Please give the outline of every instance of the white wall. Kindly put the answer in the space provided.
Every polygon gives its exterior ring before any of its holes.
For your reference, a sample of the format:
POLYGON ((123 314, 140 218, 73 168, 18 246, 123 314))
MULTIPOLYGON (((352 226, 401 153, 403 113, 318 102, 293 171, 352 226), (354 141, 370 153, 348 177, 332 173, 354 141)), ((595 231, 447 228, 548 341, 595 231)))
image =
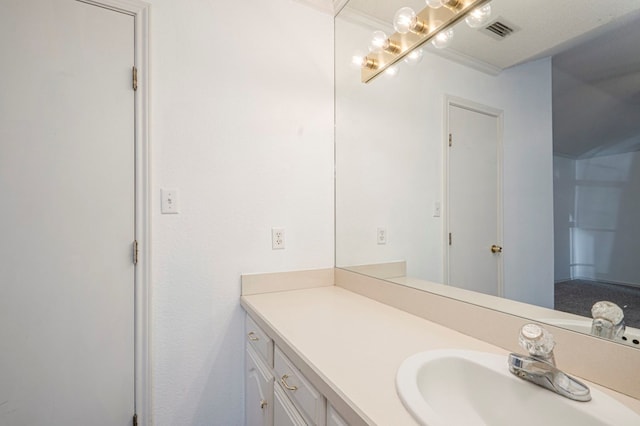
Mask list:
POLYGON ((432 217, 433 202, 442 201, 444 96, 448 94, 504 110, 504 276, 506 297, 547 307, 553 307, 553 243, 551 89, 551 64, 548 58, 507 70, 496 76, 491 76, 428 53, 417 67, 403 66, 398 76, 392 80, 383 76, 366 85, 359 82, 359 70, 349 66, 353 53, 367 47, 371 30, 342 20, 336 26, 337 160, 336 218, 337 265, 367 264, 394 260, 406 260, 410 276, 441 282, 443 277, 443 219, 432 217), (376 227, 387 227, 389 242, 385 245, 377 245, 375 237, 376 227))
MULTIPOLYGON (((640 229, 637 224, 640 213, 640 194, 637 189, 640 185, 640 152, 635 152, 576 160, 562 160, 566 163, 571 161, 575 164, 573 177, 568 175, 562 185, 561 193, 556 194, 556 199, 560 197, 573 200, 571 213, 575 220, 570 224, 572 257, 568 264, 556 249, 556 264, 564 262, 562 272, 566 274, 566 268, 570 269, 570 277, 640 285, 640 269, 635 256, 629 256, 629 253, 637 253, 640 246, 640 229)), ((566 215, 564 205, 556 205, 556 216, 566 215)), ((566 166, 564 170, 571 172, 571 166, 566 166)))
POLYGON ((153 190, 153 313, 152 324, 154 420, 156 425, 243 425, 243 316, 239 305, 241 273, 332 267, 333 263, 333 86, 332 17, 290 0, 189 0, 183 1, 153 0, 151 30, 153 190), (161 187, 174 187, 180 190, 180 215, 160 215, 159 191, 161 187), (272 251, 270 230, 272 226, 286 227, 286 250, 272 251))

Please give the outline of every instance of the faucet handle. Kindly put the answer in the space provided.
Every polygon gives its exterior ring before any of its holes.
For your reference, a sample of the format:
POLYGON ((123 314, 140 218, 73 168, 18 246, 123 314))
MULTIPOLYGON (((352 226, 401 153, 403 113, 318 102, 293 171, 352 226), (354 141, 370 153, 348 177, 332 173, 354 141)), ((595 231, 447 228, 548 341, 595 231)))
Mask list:
POLYGON ((531 356, 544 360, 555 366, 553 351, 555 344, 552 334, 537 324, 530 323, 525 325, 520 329, 519 342, 520 346, 526 350, 529 354, 531 356))
POLYGON ((592 334, 602 337, 613 338, 621 336, 625 332, 624 318, 624 314, 621 308, 613 302, 607 301, 599 301, 594 304, 591 310, 593 319, 592 326, 592 334))

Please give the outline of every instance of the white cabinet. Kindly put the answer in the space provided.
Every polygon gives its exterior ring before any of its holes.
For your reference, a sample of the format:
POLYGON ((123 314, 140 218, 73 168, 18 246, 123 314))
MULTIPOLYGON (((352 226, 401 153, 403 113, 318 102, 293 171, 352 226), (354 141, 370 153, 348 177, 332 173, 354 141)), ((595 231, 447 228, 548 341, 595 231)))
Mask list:
POLYGON ((326 413, 325 402, 324 396, 320 394, 284 354, 276 347, 274 353, 274 372, 278 382, 282 387, 285 393, 307 421, 310 425, 324 426, 326 413))
POLYGON ((263 330, 247 315, 245 322, 246 347, 245 356, 245 426, 273 426, 273 391, 274 377, 272 372, 273 362, 273 342, 263 330))
POLYGON ((245 322, 246 339, 250 346, 254 348, 258 352, 269 368, 273 368, 273 350, 274 346, 273 341, 247 314, 245 322))
POLYGON ((348 426, 348 424, 335 410, 329 403, 327 407, 327 412, 326 425, 329 426, 348 426))
POLYGON ((307 424, 294 406, 289 400, 281 386, 277 383, 274 384, 274 409, 273 418, 275 426, 306 426, 307 424))
POLYGON ((245 322, 246 339, 245 398, 245 426, 349 426, 331 406, 327 407, 326 399, 305 377, 289 358, 276 346, 271 338, 247 314, 245 322))
POLYGON ((254 350, 248 345, 246 349, 245 372, 245 422, 247 426, 273 426, 273 391, 274 377, 254 350))

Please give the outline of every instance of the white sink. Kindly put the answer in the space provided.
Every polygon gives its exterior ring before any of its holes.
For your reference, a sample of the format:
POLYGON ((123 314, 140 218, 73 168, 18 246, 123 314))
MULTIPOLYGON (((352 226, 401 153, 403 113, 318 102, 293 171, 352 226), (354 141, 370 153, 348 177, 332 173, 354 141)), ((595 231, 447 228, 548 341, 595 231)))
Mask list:
MULTIPOLYGON (((583 320, 577 319, 569 319, 548 318, 544 319, 540 319, 539 322, 564 328, 587 334, 591 334, 591 327, 592 321, 588 319, 583 320)), ((634 347, 640 347, 640 330, 632 327, 626 327, 626 328, 623 338, 616 338, 615 341, 634 347)))
POLYGON ((640 415, 614 399, 592 387, 591 392, 592 400, 588 402, 573 401, 534 384, 518 378, 509 372, 506 356, 480 352, 456 350, 435 350, 416 354, 406 359, 399 368, 396 379, 397 392, 406 408, 420 424, 429 426, 482 425, 498 426, 507 425, 527 426, 556 425, 560 426, 573 425, 588 426, 595 425, 640 426, 640 415))

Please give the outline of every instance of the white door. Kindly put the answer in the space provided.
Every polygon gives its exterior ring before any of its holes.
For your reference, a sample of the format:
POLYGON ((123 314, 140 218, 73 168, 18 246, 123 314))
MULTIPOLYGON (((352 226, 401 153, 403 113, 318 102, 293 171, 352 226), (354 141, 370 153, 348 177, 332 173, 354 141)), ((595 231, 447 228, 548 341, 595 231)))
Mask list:
POLYGON ((0 422, 1 426, 79 425, 131 425, 134 411, 134 268, 132 261, 132 244, 134 237, 134 93, 131 86, 134 60, 134 18, 130 15, 72 0, 1 0, 0 9, 0 225, 0 422))
POLYGON ((448 234, 446 245, 448 249, 448 283, 454 286, 488 294, 502 296, 500 231, 501 227, 499 167, 499 117, 493 114, 455 105, 449 103, 448 110, 450 142, 448 150, 448 234))

